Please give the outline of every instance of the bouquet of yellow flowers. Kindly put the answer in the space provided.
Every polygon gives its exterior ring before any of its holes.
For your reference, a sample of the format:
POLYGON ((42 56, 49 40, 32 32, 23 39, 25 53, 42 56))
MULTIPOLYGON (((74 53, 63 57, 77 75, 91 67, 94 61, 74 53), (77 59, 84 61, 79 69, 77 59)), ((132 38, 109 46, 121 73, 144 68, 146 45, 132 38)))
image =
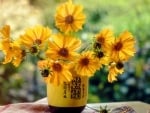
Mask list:
POLYGON ((82 29, 84 22, 85 24, 86 17, 83 11, 83 6, 75 4, 70 0, 66 2, 61 4, 57 8, 55 16, 55 26, 59 29, 58 32, 53 33, 51 29, 47 27, 41 25, 37 25, 31 28, 27 28, 24 33, 20 35, 20 37, 15 39, 15 40, 11 38, 10 33, 10 25, 4 25, 0 30, 0 49, 5 55, 3 63, 4 64, 11 62, 17 67, 25 59, 28 54, 33 55, 38 57, 42 56, 37 63, 45 82, 50 83, 57 85, 61 84, 65 82, 70 82, 73 78, 74 75, 71 73, 74 72, 79 76, 85 76, 92 77, 96 71, 104 67, 108 67, 108 82, 112 82, 117 80, 117 76, 123 73, 124 69, 124 63, 128 61, 134 55, 135 51, 135 40, 131 33, 127 31, 122 32, 118 37, 115 37, 111 29, 104 29, 99 32, 93 36, 91 44, 86 48, 81 50, 82 42, 81 38, 76 37, 75 33, 82 29))

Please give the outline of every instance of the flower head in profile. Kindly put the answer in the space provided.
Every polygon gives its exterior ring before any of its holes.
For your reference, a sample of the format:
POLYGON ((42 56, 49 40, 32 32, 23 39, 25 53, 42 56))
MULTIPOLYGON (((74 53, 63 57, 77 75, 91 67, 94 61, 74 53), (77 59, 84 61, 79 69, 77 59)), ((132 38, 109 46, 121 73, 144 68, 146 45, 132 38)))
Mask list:
POLYGON ((108 82, 112 83, 113 82, 117 80, 117 78, 116 78, 118 75, 123 73, 124 71, 124 66, 123 62, 119 61, 118 62, 114 62, 110 64, 109 69, 108 78, 108 82))
POLYGON ((37 64, 39 68, 41 71, 41 73, 42 77, 46 78, 51 74, 50 71, 51 73, 50 67, 50 63, 49 62, 51 61, 47 60, 42 60, 38 61, 38 64, 37 64))
POLYGON ((0 50, 2 50, 5 56, 4 59, 3 64, 5 64, 11 62, 16 66, 18 66, 22 60, 23 58, 22 50, 21 50, 19 45, 17 43, 13 42, 12 41, 10 37, 10 26, 7 25, 3 27, 0 31, 0 32, 2 35, 1 44, 0 42, 1 46, 0 44, 0 50))
POLYGON ((73 60, 78 54, 77 55, 77 50, 79 49, 81 45, 81 41, 78 39, 74 37, 66 35, 61 34, 57 34, 53 36, 51 41, 49 43, 49 47, 46 53, 46 54, 48 58, 54 59, 57 60, 55 59, 69 60, 73 60))
POLYGON ((39 61, 38 65, 41 71, 41 73, 43 76, 46 82, 47 83, 51 83, 55 85, 57 85, 61 84, 65 82, 70 82, 72 79, 72 75, 70 71, 70 66, 66 64, 62 63, 64 62, 58 61, 54 61, 50 60, 52 61, 48 61, 44 60, 46 61, 39 61))
POLYGON ((131 34, 132 33, 130 33, 127 31, 126 31, 122 33, 119 37, 115 39, 114 43, 112 43, 111 54, 111 60, 113 61, 119 59, 125 61, 127 61, 130 57, 134 56, 135 52, 135 46, 134 48, 135 44, 135 40, 131 34))
POLYGON ((82 6, 73 4, 71 0, 67 1, 69 2, 64 3, 59 6, 58 6, 55 17, 55 21, 56 25, 61 31, 66 33, 71 32, 75 32, 81 29, 82 29, 82 25, 84 24, 85 20, 85 16, 83 12, 83 8, 82 6))
POLYGON ((78 75, 85 76, 93 76, 93 75, 96 71, 97 70, 101 67, 100 63, 99 63, 97 58, 95 56, 94 58, 93 52, 89 51, 88 51, 81 53, 81 54, 79 58, 78 58, 76 63, 75 66, 75 71, 76 71, 78 75))
POLYGON ((47 41, 51 34, 51 30, 47 27, 44 27, 40 25, 36 25, 38 26, 34 26, 33 28, 28 28, 25 32, 25 34, 20 36, 20 45, 21 45, 25 48, 27 48, 28 52, 32 53, 30 54, 35 54, 39 52, 39 50, 43 49, 44 45, 45 47, 45 42, 47 41))

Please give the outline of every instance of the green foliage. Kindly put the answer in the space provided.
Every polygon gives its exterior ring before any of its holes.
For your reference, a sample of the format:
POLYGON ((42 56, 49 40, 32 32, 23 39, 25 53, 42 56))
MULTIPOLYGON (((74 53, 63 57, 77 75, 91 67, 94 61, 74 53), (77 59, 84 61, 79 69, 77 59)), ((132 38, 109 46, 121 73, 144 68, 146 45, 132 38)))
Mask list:
POLYGON ((0 100, 0 104, 5 104, 3 103, 7 104, 5 103, 10 103, 12 99, 10 98, 12 98, 10 94, 10 90, 13 91, 17 91, 21 88, 23 80, 24 79, 15 72, 17 72, 16 68, 12 65, 10 64, 6 64, 8 65, 3 66, 5 65, 1 65, 0 68, 0 87, 1 85, 0 90, 0 97, 2 97, 0 100))

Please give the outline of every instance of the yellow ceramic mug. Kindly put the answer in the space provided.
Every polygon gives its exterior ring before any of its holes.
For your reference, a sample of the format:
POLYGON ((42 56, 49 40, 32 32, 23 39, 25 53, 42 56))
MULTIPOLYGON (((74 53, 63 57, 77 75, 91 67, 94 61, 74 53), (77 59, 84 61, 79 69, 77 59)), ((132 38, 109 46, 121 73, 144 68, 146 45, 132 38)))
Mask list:
POLYGON ((48 104, 52 113, 67 113, 71 112, 72 113, 80 113, 84 108, 86 106, 88 94, 88 77, 83 77, 75 76, 73 80, 70 82, 69 83, 65 82, 62 84, 58 86, 56 86, 52 84, 47 84, 47 92, 48 104))

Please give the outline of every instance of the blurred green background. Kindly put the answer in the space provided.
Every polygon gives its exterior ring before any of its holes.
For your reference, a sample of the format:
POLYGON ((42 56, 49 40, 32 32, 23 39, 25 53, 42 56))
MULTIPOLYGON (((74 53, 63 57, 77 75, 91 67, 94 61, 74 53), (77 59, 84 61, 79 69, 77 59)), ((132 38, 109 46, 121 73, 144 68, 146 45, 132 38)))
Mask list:
MULTIPOLYGON (((150 103, 150 38, 150 31, 149 33, 150 25, 150 10, 149 3, 150 5, 150 0, 112 0, 74 0, 75 3, 84 5, 84 11, 87 16, 86 23, 83 28, 83 30, 79 32, 79 36, 85 41, 104 28, 110 28, 114 30, 116 35, 120 33, 125 30, 128 30, 133 33, 137 41, 136 46, 137 53, 134 58, 133 58, 126 64, 125 69, 125 73, 119 77, 118 81, 111 84, 107 82, 107 71, 103 70, 97 71, 94 77, 90 78, 89 83, 89 94, 88 103, 98 102, 131 101, 137 100, 145 102, 150 103)), ((0 64, 0 104, 4 104, 20 102, 33 101, 37 100, 46 96, 46 87, 36 67, 33 62, 34 58, 30 58, 22 64, 17 68, 10 64, 4 65, 0 64)), ((9 24, 12 29, 11 33, 14 38, 18 37, 20 33, 22 33, 25 28, 37 24, 41 24, 46 25, 55 30, 54 19, 55 7, 66 0, 0 0, 0 15, 1 13, 0 22, 0 27, 5 24, 9 24)), ((0 53, 0 59, 2 60, 3 55, 0 53)))

